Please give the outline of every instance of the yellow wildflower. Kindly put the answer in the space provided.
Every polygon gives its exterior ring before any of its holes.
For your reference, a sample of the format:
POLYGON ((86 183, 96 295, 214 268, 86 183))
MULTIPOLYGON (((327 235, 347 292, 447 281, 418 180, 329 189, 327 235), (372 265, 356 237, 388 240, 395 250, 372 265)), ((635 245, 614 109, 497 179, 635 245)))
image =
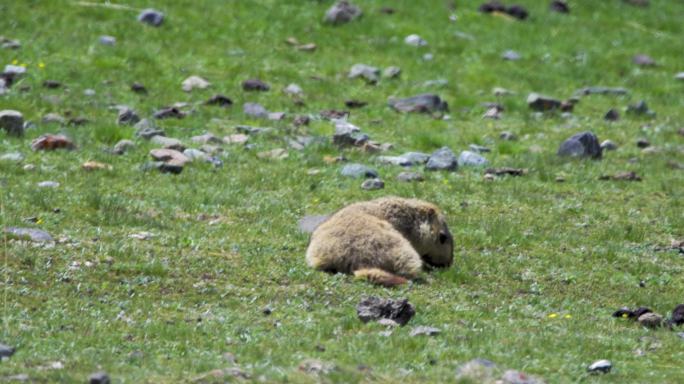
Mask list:
POLYGON ((18 64, 18 60, 14 59, 11 63, 13 65, 17 65, 18 64))
POLYGON ((565 314, 564 317, 566 319, 571 319, 572 317, 573 316, 569 314, 565 314))
POLYGON ((553 319, 559 316, 557 315, 559 314, 553 313, 549 314, 548 317, 549 319, 553 319))
POLYGON ((44 69, 45 67, 45 63, 41 62, 38 64, 38 66, 40 69, 44 69))

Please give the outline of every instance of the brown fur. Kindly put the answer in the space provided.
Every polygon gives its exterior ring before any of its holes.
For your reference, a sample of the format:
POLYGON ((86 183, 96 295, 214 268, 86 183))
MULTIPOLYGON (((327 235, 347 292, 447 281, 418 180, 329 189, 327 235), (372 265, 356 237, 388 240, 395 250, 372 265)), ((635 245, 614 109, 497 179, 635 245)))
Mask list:
POLYGON ((425 265, 449 267, 453 260, 453 238, 449 231, 444 217, 436 206, 420 200, 388 197, 374 200, 352 204, 340 210, 325 221, 313 232, 306 256, 307 262, 311 267, 328 272, 353 274, 377 284, 391 286, 402 284, 418 276, 425 265))

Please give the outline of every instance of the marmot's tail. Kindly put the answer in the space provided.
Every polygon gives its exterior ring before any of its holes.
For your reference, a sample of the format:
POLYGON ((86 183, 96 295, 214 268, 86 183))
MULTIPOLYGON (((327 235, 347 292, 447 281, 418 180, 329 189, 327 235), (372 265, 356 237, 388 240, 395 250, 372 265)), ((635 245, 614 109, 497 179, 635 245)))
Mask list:
POLYGON ((408 282, 408 279, 391 273, 381 269, 377 268, 365 268, 354 271, 354 276, 360 279, 364 279, 374 284, 381 285, 387 287, 391 287, 404 284, 408 282))

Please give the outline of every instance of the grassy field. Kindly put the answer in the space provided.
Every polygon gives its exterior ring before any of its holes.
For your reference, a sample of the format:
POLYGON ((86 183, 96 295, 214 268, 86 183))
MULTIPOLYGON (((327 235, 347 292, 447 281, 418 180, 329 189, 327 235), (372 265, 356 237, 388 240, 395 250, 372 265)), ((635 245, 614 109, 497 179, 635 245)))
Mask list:
POLYGON ((21 139, 0 134, 0 153, 22 152, 23 162, 0 162, 1 226, 41 228, 60 240, 53 248, 4 239, 2 247, 2 324, 0 342, 17 348, 15 355, 0 364, 0 379, 24 373, 34 382, 85 382, 90 373, 105 369, 116 383, 165 383, 190 381, 208 371, 232 365, 222 355, 229 351, 252 380, 271 382, 453 382, 459 365, 479 357, 544 378, 547 382, 680 383, 684 341, 669 329, 649 330, 610 315, 618 306, 647 306, 664 315, 684 300, 684 257, 669 244, 684 237, 684 171, 670 167, 667 162, 683 162, 684 82, 673 79, 682 70, 684 2, 652 0, 649 8, 632 7, 617 0, 572 0, 569 16, 550 12, 546 0, 519 0, 532 14, 523 22, 477 12, 478 1, 457 1, 455 23, 445 1, 355 1, 365 11, 362 19, 336 28, 321 23, 330 2, 305 0, 126 1, 135 10, 153 5, 166 13, 165 23, 157 29, 136 22, 137 11, 84 6, 68 0, 0 0, 0 32, 23 43, 19 50, 0 49, 0 64, 25 64, 28 72, 0 101, 0 109, 16 109, 37 125, 21 139), (309 235, 297 231, 297 221, 305 215, 330 213, 351 202, 389 195, 416 197, 436 203, 446 212, 456 243, 453 268, 426 274, 423 282, 396 289, 379 288, 343 275, 330 275, 310 270, 303 261, 309 235), (307 127, 294 128, 291 117, 344 108, 346 98, 368 101, 368 107, 352 111, 349 120, 376 140, 395 144, 390 154, 450 147, 457 153, 474 143, 491 147, 490 165, 528 168, 528 175, 485 181, 482 168, 461 168, 455 172, 426 172, 422 184, 394 181, 402 167, 376 164, 373 155, 331 144, 332 123, 316 119, 307 127), (200 103, 187 118, 156 121, 167 133, 191 146, 190 137, 208 132, 225 137, 239 124, 274 127, 272 134, 251 137, 252 149, 225 144, 222 167, 192 162, 179 176, 140 170, 154 144, 135 138, 133 127, 117 126, 112 104, 128 104, 145 117, 174 102, 200 103), (418 312, 408 325, 382 337, 385 326, 358 321, 354 306, 367 295, 409 299, 418 312), (583 97, 570 118, 532 113, 524 100, 533 91, 565 99, 584 86, 626 87, 630 95, 583 97), (587 129, 620 145, 600 161, 559 159, 554 152, 565 138, 587 129), (405 97, 433 91, 450 103, 450 120, 396 113, 387 107, 387 97, 405 97), (341 177, 339 164, 326 164, 323 156, 339 156, 376 167, 387 184, 384 190, 362 191, 360 180, 341 177), (402 67, 401 77, 370 86, 345 74, 355 63, 402 67), (325 140, 279 160, 258 158, 257 152, 287 147, 285 138, 295 134, 321 135, 325 140), (45 132, 71 136, 78 150, 33 153, 29 142, 45 132), (282 122, 249 119, 241 110, 244 102, 259 102, 269 110, 289 113, 282 122), (301 372, 297 366, 309 357, 336 364, 336 371, 317 377, 301 372), (74 127, 40 122, 49 112, 89 118, 90 124, 74 127), (657 114, 653 119, 624 115, 625 106, 644 99, 657 114), (207 90, 181 91, 181 82, 190 75, 201 75, 213 84, 207 90), (588 376, 586 366, 597 359, 610 359, 615 367, 608 375, 588 376), (501 120, 484 120, 482 103, 498 101, 506 107, 501 120), (121 157, 103 151, 121 139, 135 139, 137 147, 121 157), (200 105, 214 93, 224 93, 236 103, 228 109, 200 105), (272 85, 269 92, 243 92, 241 81, 257 77, 272 85), (634 170, 643 182, 599 181, 599 176, 634 170), (281 90, 292 82, 303 87, 305 105, 297 105, 281 90), (284 42, 288 36, 317 44, 315 52, 301 52, 284 42), (441 328, 438 336, 409 337, 410 330, 419 324, 441 328), (85 172, 80 165, 89 159, 112 165, 112 171, 85 172), (631 62, 639 52, 655 58, 657 67, 641 68, 631 62), (403 38, 415 32, 428 41, 425 47, 407 46, 403 38), (500 54, 512 48, 523 56, 518 62, 503 61, 500 54), (621 121, 609 123, 602 118, 611 107, 621 111, 621 121), (646 154, 634 143, 646 137, 657 150, 646 154), (147 96, 131 92, 130 84, 137 81, 148 87, 147 96), (498 99, 491 92, 497 85, 517 93, 498 99), (98 43, 100 35, 116 36, 115 47, 98 43), (60 89, 46 89, 40 84, 49 79, 64 83, 60 89), (502 131, 516 133, 518 141, 499 140, 502 131), (58 188, 37 188, 45 179, 61 183, 58 188), (447 79, 444 86, 424 86, 426 80, 447 79), (129 237, 139 232, 151 232, 148 241, 129 237), (397 13, 384 15, 379 8, 390 5, 397 13), (49 368, 57 360, 64 368, 49 368))

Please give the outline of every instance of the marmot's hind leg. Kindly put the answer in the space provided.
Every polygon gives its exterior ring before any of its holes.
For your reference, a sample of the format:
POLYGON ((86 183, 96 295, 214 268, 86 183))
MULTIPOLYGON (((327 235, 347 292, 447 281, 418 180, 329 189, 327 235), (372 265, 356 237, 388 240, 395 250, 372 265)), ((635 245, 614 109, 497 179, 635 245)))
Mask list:
POLYGON ((405 278, 391 273, 378 268, 362 268, 354 271, 354 276, 360 279, 364 279, 374 284, 381 285, 387 287, 392 287, 404 284, 408 282, 409 280, 405 278))

